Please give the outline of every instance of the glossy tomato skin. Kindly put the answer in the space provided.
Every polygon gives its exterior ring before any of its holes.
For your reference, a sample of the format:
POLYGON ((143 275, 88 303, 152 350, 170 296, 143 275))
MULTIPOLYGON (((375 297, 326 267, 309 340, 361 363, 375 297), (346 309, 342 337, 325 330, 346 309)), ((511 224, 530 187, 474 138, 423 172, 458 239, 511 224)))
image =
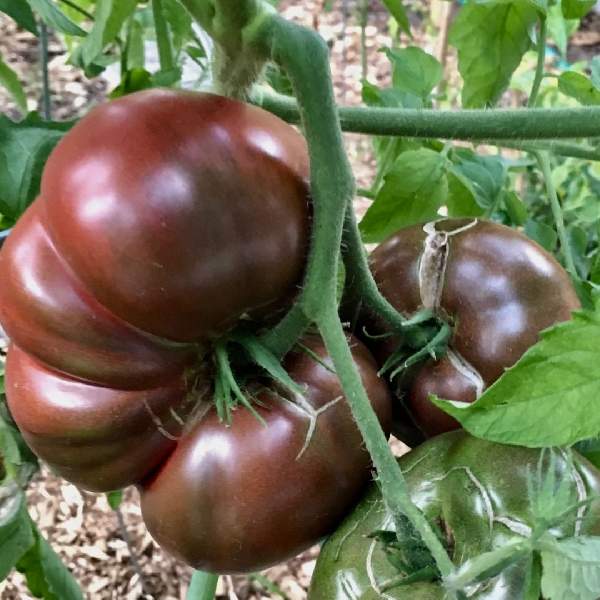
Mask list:
POLYGON ((291 127, 262 109, 219 96, 168 90, 150 90, 111 102, 92 112, 67 135, 52 154, 45 169, 41 187, 47 227, 61 255, 100 302, 121 318, 144 331, 183 343, 223 331, 241 315, 277 302, 297 284, 303 271, 308 235, 308 157, 304 139, 291 127))
MULTIPOLYGON (((378 247, 370 257, 371 268, 381 293, 402 313, 410 315, 424 307, 432 309, 451 323, 453 331, 448 354, 440 360, 426 362, 400 383, 398 395, 403 396, 417 424, 426 435, 431 436, 457 428, 458 423, 433 405, 428 398, 431 393, 447 399, 472 402, 508 368, 515 364, 528 348, 536 343, 540 332, 558 322, 568 320, 572 311, 579 307, 578 298, 567 274, 557 261, 537 244, 519 232, 499 224, 478 220, 447 219, 433 223, 411 227, 396 233, 378 247)), ((381 344, 375 351, 382 360, 388 357, 399 340, 393 339, 381 344)))
POLYGON ((199 368, 212 338, 234 326, 241 317, 262 319, 285 306, 301 281, 309 232, 308 155, 304 139, 291 127, 265 111, 219 96, 153 89, 102 105, 79 122, 54 150, 43 173, 41 195, 23 215, 0 251, 0 323, 11 340, 6 375, 8 403, 17 423, 34 450, 64 476, 87 490, 104 491, 141 481, 173 448, 181 425, 172 413, 185 415, 197 389, 199 368))
MULTIPOLYGON (((126 390, 86 383, 50 369, 14 345, 9 350, 6 366, 6 387, 8 404, 12 415, 28 445, 34 453, 48 463, 55 472, 83 489, 100 492, 119 489, 138 481, 151 470, 161 464, 175 447, 182 430, 182 423, 193 409, 198 397, 188 395, 189 382, 180 375, 153 388, 141 390, 126 390)), ((196 387, 207 393, 207 381, 202 381, 202 389, 196 377, 196 387)))
MULTIPOLYGON (((534 522, 528 498, 528 477, 537 472, 541 451, 513 446, 505 446, 476 439, 461 431, 453 431, 432 439, 400 459, 412 499, 431 521, 442 525, 442 531, 451 532, 452 540, 451 558, 457 565, 484 552, 503 546, 518 531, 526 531, 534 522)), ((376 486, 372 486, 353 512, 324 546, 318 559, 309 594, 309 600, 380 600, 442 600, 446 597, 442 586, 435 582, 423 582, 397 587, 381 592, 380 585, 399 575, 385 556, 382 543, 366 536, 381 530, 393 531, 393 523, 376 486)), ((558 481, 570 480, 573 497, 582 499, 596 497, 600 491, 600 472, 585 459, 574 453, 574 471, 559 451, 555 467, 558 481)), ((477 600, 513 600, 524 597, 526 565, 521 562, 510 567, 478 589, 470 598, 477 600)), ((590 504, 578 530, 580 534, 597 535, 600 531, 600 503, 596 500, 590 504)), ((576 534, 573 521, 559 528, 555 533, 570 536, 576 534)))
MULTIPOLYGON (((160 545, 195 568, 218 573, 234 573, 255 571, 286 560, 307 548, 332 531, 356 501, 370 477, 370 461, 336 376, 305 353, 294 353, 286 358, 285 366, 292 378, 305 389, 304 402, 311 411, 319 411, 312 436, 303 451, 310 428, 309 414, 275 392, 264 389, 258 394, 256 408, 267 424, 266 428, 247 410, 235 410, 229 429, 220 424, 213 408, 209 411, 185 435, 161 469, 141 487, 141 501, 144 520, 150 532, 160 545)), ((374 361, 363 345, 353 340, 353 355, 374 408, 384 428, 388 429, 391 417, 391 402, 386 384, 378 378, 374 361)), ((327 365, 331 364, 321 340, 313 338, 305 342, 327 365)))

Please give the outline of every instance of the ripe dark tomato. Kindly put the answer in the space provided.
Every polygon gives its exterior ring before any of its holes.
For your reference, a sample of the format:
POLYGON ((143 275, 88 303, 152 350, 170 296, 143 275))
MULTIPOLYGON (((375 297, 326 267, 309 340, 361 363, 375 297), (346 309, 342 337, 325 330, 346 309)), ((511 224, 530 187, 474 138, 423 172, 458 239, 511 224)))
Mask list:
MULTIPOLYGON (((325 364, 300 351, 288 355, 284 365, 290 376, 306 390, 302 398, 290 398, 270 385, 255 389, 256 408, 266 422, 266 427, 245 409, 236 411, 229 429, 219 422, 214 409, 210 409, 187 430, 174 451, 157 472, 140 486, 143 516, 150 532, 160 545, 195 568, 220 573, 255 571, 285 560, 307 548, 332 531, 357 500, 370 477, 370 460, 322 342, 313 338, 304 342, 325 364)), ((391 402, 387 387, 377 375, 375 362, 364 346, 353 339, 352 352, 371 402, 384 428, 390 428, 391 402)))
POLYGON ((236 324, 239 318, 265 315, 284 305, 294 293, 302 276, 309 233, 308 155, 305 141, 292 127, 263 110, 220 96, 153 89, 97 107, 67 134, 53 152, 43 172, 40 196, 26 212, 0 251, 0 323, 12 341, 6 373, 8 402, 18 424, 36 452, 71 480, 90 490, 108 490, 141 480, 174 446, 174 440, 157 432, 157 421, 176 436, 180 426, 172 411, 184 412, 208 340, 236 324))
MULTIPOLYGON (((372 271, 382 294, 402 313, 409 315, 423 308, 432 309, 453 324, 453 333, 448 353, 439 361, 429 360, 409 376, 401 379, 397 392, 405 401, 419 428, 427 435, 432 436, 458 427, 458 423, 432 404, 428 398, 431 393, 445 399, 472 402, 508 368, 515 364, 528 348, 537 342, 540 331, 558 322, 569 319, 572 311, 579 307, 578 299, 567 273, 553 257, 534 242, 514 229, 486 221, 448 219, 399 231, 378 247, 370 257, 372 271)), ((390 338, 375 351, 383 360, 389 356, 399 340, 390 338)))
MULTIPOLYGON (((437 524, 444 535, 451 559, 457 566, 485 552, 505 546, 509 539, 530 534, 535 518, 529 494, 528 481, 537 471, 542 451, 492 443, 474 438, 462 431, 455 431, 431 439, 399 460, 406 477, 411 497, 431 522, 437 524)), ((446 596, 442 584, 435 581, 392 586, 384 591, 385 584, 402 575, 388 558, 382 537, 368 537, 377 532, 394 532, 393 521, 376 486, 372 485, 370 490, 354 511, 324 546, 318 559, 309 594, 309 600, 443 600, 446 596)), ((574 451, 572 464, 563 451, 555 451, 555 482, 568 482, 572 505, 597 497, 600 492, 600 472, 574 451)), ((470 590, 469 597, 478 600, 514 600, 524 597, 527 558, 503 570, 500 574, 470 590)), ((600 502, 595 500, 552 531, 556 536, 595 535, 600 534, 600 502)), ((552 464, 547 453, 542 471, 543 475, 549 474, 552 464)), ((414 538, 400 536, 400 541, 414 549, 414 538)))

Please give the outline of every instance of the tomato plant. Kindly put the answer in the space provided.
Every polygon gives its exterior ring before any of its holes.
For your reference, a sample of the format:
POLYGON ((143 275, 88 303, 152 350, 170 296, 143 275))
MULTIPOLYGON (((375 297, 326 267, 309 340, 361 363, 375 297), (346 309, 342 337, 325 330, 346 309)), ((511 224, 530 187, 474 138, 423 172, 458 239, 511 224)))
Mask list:
MULTIPOLYGON (((370 264, 381 292, 396 309, 408 315, 427 308, 447 319, 453 333, 443 357, 426 361, 397 381, 397 395, 405 398, 408 410, 421 431, 430 436, 456 428, 460 424, 429 401, 431 395, 454 401, 473 402, 529 349, 538 339, 539 333, 557 322, 570 320, 571 312, 579 307, 579 301, 569 276, 556 259, 537 244, 519 232, 502 225, 475 219, 471 220, 443 220, 401 230, 377 247, 370 256, 370 264)), ((398 338, 386 338, 378 352, 387 363, 387 371, 402 370, 402 359, 394 360, 393 354, 399 343, 398 338)), ((402 410, 399 419, 408 417, 402 410)))
MULTIPOLYGON (((547 566, 580 536, 597 535, 600 531, 600 505, 597 498, 600 490, 600 472, 580 456, 500 445, 479 440, 459 431, 438 436, 402 457, 401 462, 413 500, 436 527, 458 568, 459 576, 469 584, 469 598, 511 600, 515 598, 537 598, 541 596, 539 575, 535 571, 538 559, 547 566), (538 538, 550 522, 555 526, 550 537, 538 538), (477 561, 483 554, 487 559, 486 569, 481 570, 477 561), (501 553, 512 546, 516 552, 508 558, 501 553)), ((364 600, 380 598, 420 600, 445 599, 453 581, 441 582, 431 559, 411 528, 405 525, 396 538, 393 521, 376 485, 372 486, 355 510, 324 546, 318 560, 309 595, 310 600, 343 600, 359 597, 364 600)), ((569 598, 579 598, 586 585, 573 580, 569 598)))
MULTIPOLYGON (((437 58, 413 45, 412 24, 402 3, 383 0, 393 19, 387 89, 369 80, 366 33, 370 4, 360 0, 363 106, 336 106, 327 45, 317 33, 283 18, 270 2, 259 0, 68 0, 0 2, 0 10, 41 40, 42 116, 27 113, 28 101, 16 73, 0 58, 0 82, 12 95, 17 122, 0 117, 0 231, 11 231, 0 253, 0 322, 12 341, 6 367, 7 399, 0 404, 0 581, 15 567, 25 573, 31 592, 49 599, 80 599, 81 593, 27 514, 24 490, 36 465, 26 442, 58 472, 86 489, 102 490, 137 483, 149 528, 162 545, 195 567, 228 573, 254 569, 290 557, 329 532, 351 507, 373 468, 388 521, 374 538, 395 561, 396 581, 460 598, 491 578, 511 584, 527 558, 527 600, 540 597, 594 600, 600 595, 600 552, 595 503, 587 496, 575 510, 588 513, 589 523, 573 525, 573 491, 567 471, 577 480, 574 503, 582 499, 581 476, 595 486, 596 474, 577 455, 569 467, 569 447, 574 444, 597 462, 600 415, 594 404, 600 390, 596 366, 600 344, 598 172, 589 163, 598 161, 600 62, 565 67, 568 35, 592 6, 592 0, 466 2, 441 28, 437 58), (359 316, 368 313, 386 338, 375 343, 412 391, 409 407, 430 434, 459 423, 467 431, 432 440, 398 464, 388 445, 388 394, 369 355, 348 333, 362 334, 359 316), (48 59, 49 28, 59 33, 74 63, 90 78, 111 69, 120 76, 107 101, 78 122, 54 123, 48 59), (372 135, 378 168, 367 188, 356 189, 341 132, 372 135), (480 482, 511 515, 497 514, 485 539, 477 510, 486 504, 480 482), (434 508, 413 492, 415 476, 422 474, 440 494, 434 508), (198 66, 195 92, 179 90, 188 58, 198 66), (445 532, 431 512, 450 505, 454 529, 445 532), (448 73, 447 45, 455 51, 462 89, 448 73), (359 224, 352 203, 357 192, 371 203, 359 224), (391 237, 371 258, 371 272, 365 246, 391 237), (158 64, 151 68, 146 46, 154 44, 158 64), (514 465, 541 466, 528 478, 514 465), (455 554, 458 541, 469 555, 466 563, 455 554), (454 494, 474 501, 462 509, 454 494), (495 110, 505 100, 519 109, 495 110)), ((197 571, 191 589, 208 597, 215 595, 217 576, 197 571)))

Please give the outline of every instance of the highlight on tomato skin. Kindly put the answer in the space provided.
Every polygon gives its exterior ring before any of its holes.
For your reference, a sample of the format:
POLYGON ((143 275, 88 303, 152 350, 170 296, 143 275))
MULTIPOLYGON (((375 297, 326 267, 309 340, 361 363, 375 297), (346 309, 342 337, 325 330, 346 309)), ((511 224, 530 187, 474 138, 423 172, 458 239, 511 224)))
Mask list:
POLYGON ((309 163, 305 139, 293 128, 268 112, 234 100, 210 94, 157 89, 133 94, 95 108, 64 136, 52 153, 43 172, 40 196, 19 220, 0 252, 0 322, 11 340, 7 370, 7 397, 15 419, 35 451, 67 478, 90 490, 105 491, 140 481, 174 445, 173 440, 157 434, 157 422, 167 431, 182 429, 170 412, 179 411, 184 420, 193 373, 201 372, 212 341, 242 320, 258 328, 268 326, 291 302, 303 277, 310 228, 309 163))
MULTIPOLYGON (((247 410, 234 411, 231 427, 226 428, 220 423, 214 408, 210 408, 183 437, 164 465, 140 486, 142 513, 150 533, 161 546, 195 568, 216 573, 240 573, 256 571, 287 560, 313 545, 333 530, 357 501, 371 477, 371 462, 320 337, 303 339, 303 344, 319 357, 325 366, 304 352, 296 351, 287 356, 284 365, 292 379, 305 390, 303 397, 291 399, 268 383, 255 392, 256 409, 266 423, 265 427, 247 410)), ((377 375, 377 367, 371 355, 359 341, 351 338, 352 353, 371 402, 384 430, 389 430, 391 419, 391 399, 386 384, 377 375)))
MULTIPOLYGON (((397 232, 377 247, 370 256, 370 266, 380 291, 397 310, 409 316, 424 308, 428 308, 446 320, 453 329, 447 353, 438 360, 430 359, 409 370, 394 382, 396 397, 396 433, 402 438, 406 424, 429 437, 460 427, 456 421, 429 401, 430 394, 449 400, 473 402, 532 346, 537 342, 541 331, 559 322, 569 320, 573 310, 580 308, 578 297, 567 273, 554 257, 522 233, 506 226, 479 219, 443 219, 435 222, 413 226, 397 232)), ((395 337, 368 342, 382 366, 402 341, 395 337)), ((375 333, 386 332, 385 323, 366 316, 365 327, 375 333)))

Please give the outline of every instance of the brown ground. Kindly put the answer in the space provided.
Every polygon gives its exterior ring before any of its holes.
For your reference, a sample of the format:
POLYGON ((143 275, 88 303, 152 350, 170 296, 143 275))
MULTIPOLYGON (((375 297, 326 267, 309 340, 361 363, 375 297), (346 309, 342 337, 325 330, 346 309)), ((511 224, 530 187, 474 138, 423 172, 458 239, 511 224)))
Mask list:
MULTIPOLYGON (((142 522, 135 489, 127 489, 121 509, 124 527, 119 524, 119 515, 110 509, 104 496, 80 492, 73 486, 43 470, 32 483, 28 492, 31 514, 54 548, 71 568, 89 599, 135 600, 139 598, 169 600, 184 599, 191 575, 190 569, 164 554, 149 536, 142 522), (132 559, 132 552, 140 566, 137 570, 132 559)), ((332 66, 338 100, 346 104, 360 103, 360 31, 356 17, 356 0, 336 0, 330 13, 323 9, 324 0, 287 0, 281 3, 282 11, 290 18, 318 28, 332 48, 332 66)), ((55 39, 50 47, 53 58, 50 71, 52 81, 54 118, 64 119, 84 113, 105 97, 106 85, 102 80, 88 81, 76 70, 67 65, 64 50, 55 39)), ((36 109, 40 88, 37 41, 29 34, 17 31, 8 20, 0 17, 0 53, 19 72, 31 99, 30 109, 36 109)), ((266 571, 264 575, 278 586, 285 598, 299 600, 305 599, 318 550, 315 548, 287 563, 266 571)), ((389 63, 377 49, 391 43, 387 25, 387 15, 378 2, 372 0, 367 30, 368 78, 375 83, 389 80, 389 63)), ((256 579, 245 577, 221 578, 218 599, 241 600, 281 597, 265 590, 256 579)), ((369 139, 358 136, 347 136, 348 147, 359 186, 368 187, 374 165, 369 139)), ((600 15, 588 19, 585 29, 579 33, 570 51, 570 58, 591 56, 598 52, 600 44, 600 15)), ((21 575, 14 573, 0 585, 0 599, 5 600, 26 600, 30 598, 21 575)), ((435 29, 428 25, 427 30, 418 34, 415 42, 436 55, 435 29)), ((0 110, 13 116, 17 116, 5 94, 0 89, 0 110)), ((413 20, 419 22, 419 0, 411 4, 415 9, 413 20)), ((448 69, 454 71, 454 58, 450 55, 448 69)), ((358 211, 364 209, 364 204, 357 204, 358 211)))

